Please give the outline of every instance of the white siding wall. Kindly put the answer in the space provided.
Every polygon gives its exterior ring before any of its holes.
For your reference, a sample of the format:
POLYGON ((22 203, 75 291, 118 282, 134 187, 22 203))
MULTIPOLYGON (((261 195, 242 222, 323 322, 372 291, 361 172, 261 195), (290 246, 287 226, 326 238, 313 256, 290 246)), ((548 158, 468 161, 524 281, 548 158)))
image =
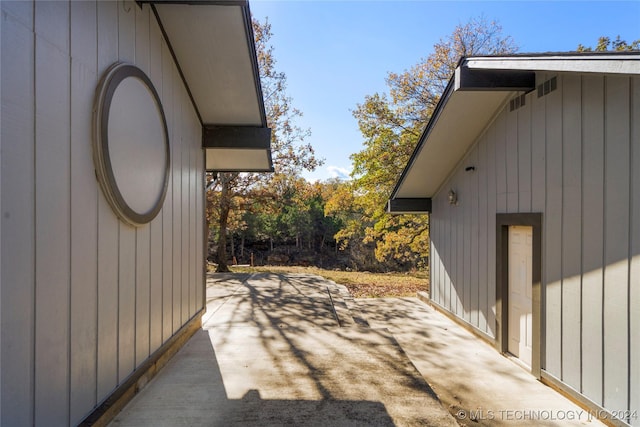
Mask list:
POLYGON ((134 2, 55 1, 38 3, 1 1, 2 92, 1 97, 1 269, 1 425, 75 425, 89 413, 203 306, 202 175, 201 128, 155 18, 146 4, 141 10, 134 2), (149 75, 162 100, 168 124, 172 154, 170 185, 162 212, 149 224, 135 228, 119 221, 102 194, 95 177, 91 147, 92 112, 95 89, 103 72, 117 60, 136 64, 149 75))
MULTIPOLYGON (((431 218, 432 258, 432 300, 490 336, 495 336, 496 213, 543 212, 543 248, 542 252, 543 308, 542 369, 599 404, 612 411, 629 410, 640 412, 640 231, 640 77, 566 74, 558 76, 558 89, 539 99, 535 91, 527 95, 525 106, 511 112, 505 107, 472 148, 434 200, 431 218), (449 189, 458 191, 459 206, 450 206, 446 200, 449 189), (474 172, 463 171, 469 165, 477 166, 474 172)), ((538 75, 539 83, 552 76, 538 75)), ((632 425, 640 425, 640 419, 630 419, 632 425)))

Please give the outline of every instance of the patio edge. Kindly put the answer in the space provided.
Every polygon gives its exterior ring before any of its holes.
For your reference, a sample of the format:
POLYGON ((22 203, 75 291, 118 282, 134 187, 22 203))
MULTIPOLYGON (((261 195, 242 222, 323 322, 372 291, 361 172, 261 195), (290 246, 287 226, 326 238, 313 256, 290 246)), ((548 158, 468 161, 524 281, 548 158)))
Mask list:
POLYGON ((109 424, 115 417, 151 380, 172 358, 202 325, 202 317, 205 311, 203 307, 150 357, 131 374, 129 378, 115 389, 108 398, 94 409, 78 426, 82 427, 89 426, 103 427, 109 424))

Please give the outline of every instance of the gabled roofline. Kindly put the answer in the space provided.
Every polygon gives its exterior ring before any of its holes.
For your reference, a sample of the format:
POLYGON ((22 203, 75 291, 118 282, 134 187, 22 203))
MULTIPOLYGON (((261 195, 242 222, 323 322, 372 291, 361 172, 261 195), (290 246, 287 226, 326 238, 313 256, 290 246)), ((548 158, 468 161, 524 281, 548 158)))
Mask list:
MULTIPOLYGON (((525 72, 532 73, 535 79, 535 72, 570 72, 612 74, 627 74, 640 75, 640 51, 626 51, 624 52, 566 52, 524 53, 505 55, 492 55, 461 57, 454 73, 447 85, 431 117, 419 137, 417 145, 395 184, 389 200, 401 199, 408 197, 413 198, 417 196, 405 194, 399 197, 399 193, 408 175, 423 151, 427 141, 436 127, 443 112, 455 93, 466 91, 474 92, 483 91, 491 92, 508 91, 515 93, 527 92, 532 88, 525 72), (467 80, 470 75, 475 82, 467 80), (520 79, 523 84, 518 86, 520 79)), ((434 194, 425 194, 423 198, 430 198, 434 194)), ((394 212, 389 208, 388 212, 394 212)))
MULTIPOLYGON (((408 162, 397 181, 392 191, 390 199, 395 199, 398 191, 407 174, 413 165, 422 148, 424 142, 433 128, 446 104, 448 99, 454 91, 454 78, 451 78, 448 83, 431 117, 425 126, 418 140, 416 147, 410 157, 408 162)), ((464 57, 460 59, 459 64, 461 63, 464 57)))
POLYGON ((262 121, 262 126, 266 128, 267 124, 266 111, 264 101, 264 95, 262 89, 256 48, 255 43, 255 35, 253 29, 252 16, 250 10, 249 2, 242 0, 245 4, 242 9, 245 21, 245 28, 247 37, 247 41, 250 51, 251 59, 253 67, 255 83, 260 105, 260 113, 262 121))

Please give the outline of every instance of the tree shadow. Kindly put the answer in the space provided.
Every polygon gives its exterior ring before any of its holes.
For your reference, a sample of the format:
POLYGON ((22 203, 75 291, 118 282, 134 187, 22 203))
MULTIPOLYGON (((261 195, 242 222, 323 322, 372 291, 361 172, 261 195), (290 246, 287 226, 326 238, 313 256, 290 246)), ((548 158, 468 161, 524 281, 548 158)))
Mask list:
MULTIPOLYGON (((204 382, 194 401, 181 398, 178 406, 191 408, 180 413, 191 414, 188 425, 199 424, 197 414, 203 411, 216 420, 214 425, 242 424, 247 425, 455 425, 454 421, 442 407, 435 394, 416 369, 392 335, 386 329, 372 329, 353 319, 350 309, 355 307, 346 288, 317 276, 301 274, 216 274, 208 275, 207 298, 207 311, 203 318, 203 327, 184 350, 191 366, 198 366, 194 374, 168 375, 185 384, 204 382)), ((175 372, 175 365, 167 370, 175 372)))
POLYGON ((525 425, 555 426, 560 425, 582 425, 581 420, 515 419, 514 410, 520 416, 534 417, 538 414, 547 415, 551 413, 577 416, 579 409, 552 390, 539 382, 529 373, 501 355, 496 349, 434 309, 415 298, 382 298, 378 299, 356 299, 360 309, 373 328, 388 328, 401 345, 422 375, 429 383, 452 415, 463 414, 464 418, 456 417, 461 425, 480 426, 525 425))
MULTIPOLYGON (((317 276, 302 274, 216 274, 209 274, 206 298, 207 310, 203 318, 203 326, 162 372, 144 389, 115 421, 113 425, 267 425, 401 426, 418 425, 457 426, 455 420, 442 406, 436 395, 391 333, 385 328, 371 328, 346 288, 317 276)), ((401 316, 401 307, 391 315, 401 316)))
POLYGON ((233 425, 252 426, 270 426, 297 425, 320 426, 330 425, 353 426, 371 425, 380 426, 395 426, 394 422, 387 412, 384 403, 362 400, 339 400, 327 399, 317 400, 295 399, 264 399, 259 389, 249 389, 239 398, 230 398, 225 389, 225 381, 218 362, 218 358, 207 331, 199 330, 163 370, 111 423, 115 426, 138 426, 142 425, 165 426, 229 426, 233 425))

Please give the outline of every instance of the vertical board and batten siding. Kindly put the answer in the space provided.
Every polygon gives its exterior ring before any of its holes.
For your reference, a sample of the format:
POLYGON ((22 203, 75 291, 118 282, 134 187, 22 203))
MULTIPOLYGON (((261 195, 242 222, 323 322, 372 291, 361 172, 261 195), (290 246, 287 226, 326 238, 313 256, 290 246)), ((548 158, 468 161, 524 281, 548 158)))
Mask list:
MULTIPOLYGON (((135 335, 135 365, 137 366, 150 356, 150 261, 151 249, 150 245, 151 233, 151 223, 147 226, 136 228, 136 258, 135 335)), ((135 53, 135 63, 146 75, 150 77, 150 48, 149 31, 150 19, 155 19, 151 14, 137 7, 133 9, 135 22, 135 39, 134 43, 135 53)))
POLYGON ((546 165, 545 209, 543 213, 543 233, 545 237, 545 246, 543 247, 542 262, 545 266, 545 274, 542 278, 545 294, 544 307, 546 327, 544 331, 545 353, 541 358, 542 368, 558 378, 562 378, 562 257, 562 167, 563 163, 562 128, 562 81, 558 79, 558 89, 541 98, 532 101, 544 103, 545 115, 545 125, 546 165))
POLYGON ((34 160, 35 156, 34 59, 33 4, 25 2, 1 2, 2 33, 0 50, 5 53, 10 52, 12 61, 1 61, 1 86, 2 154, 0 170, 2 186, 1 201, 2 208, 1 223, 2 244, 1 251, 1 314, 2 342, 0 346, 1 356, 2 379, 0 392, 3 420, 10 419, 14 425, 33 425, 33 400, 34 374, 35 276, 35 175, 34 160))
MULTIPOLYGON (((0 166, 2 163, 2 133, 0 130, 0 166)), ((0 50, 2 47, 2 23, 3 21, 0 17, 0 50)), ((2 264, 0 261, 0 293, 1 295, 2 283, 2 264)), ((2 227, 0 227, 0 253, 2 246, 2 227)), ((2 192, 2 175, 0 172, 0 195, 2 192)), ((2 418, 2 402, 0 398, 0 421, 2 418)), ((0 217, 2 212, 2 200, 0 196, 0 217)), ((2 306, 0 303, 0 322, 2 318, 2 306)), ((0 65, 0 83, 2 80, 2 68, 0 65)), ((0 326, 0 344, 2 341, 2 329, 0 326)), ((2 116, 0 113, 0 129, 2 129, 2 116)), ((2 384, 2 371, 0 368, 0 384, 2 384)), ((0 367, 2 364, 2 353, 0 350, 0 367)), ((0 109, 1 111, 1 104, 0 109)))
MULTIPOLYGON (((610 411, 640 411, 640 77, 568 73, 538 75, 538 84, 557 76, 557 89, 538 99, 537 91, 527 94, 525 105, 511 112, 506 105, 482 134, 434 199, 431 226, 432 300, 489 336, 495 336, 496 214, 541 212, 543 216, 542 241, 542 370, 610 411), (447 198, 450 188, 459 193, 458 206, 449 205, 447 198), (466 271, 477 272, 477 279, 470 280, 466 271), (465 171, 466 166, 476 166, 475 171, 465 171), (477 302, 473 287, 479 291, 477 302), (471 285, 471 297, 467 297, 471 285)), ((630 418, 631 425, 640 425, 640 419, 630 418)))
POLYGON ((563 78, 562 103, 562 178, 563 182, 561 231, 562 245, 562 296, 562 380, 574 389, 580 390, 581 332, 581 306, 580 302, 581 262, 581 214, 582 210, 581 199, 581 172, 582 155, 581 142, 582 138, 581 129, 581 79, 579 75, 568 75, 563 78))
MULTIPOLYGON (((120 221, 118 230, 119 236, 118 317, 118 382, 122 383, 135 368, 136 335, 136 271, 137 267, 136 250, 136 228, 120 221)), ((117 3, 117 25, 112 31, 117 31, 118 49, 117 61, 136 64, 135 45, 135 9, 135 5, 124 3, 117 3)))
MULTIPOLYGON (((632 104, 631 119, 631 141, 635 141, 631 146, 631 165, 632 177, 630 189, 631 216, 631 228, 629 296, 629 316, 630 338, 630 346, 629 350, 630 358, 629 386, 630 390, 629 394, 630 408, 640 411, 640 338, 640 289, 640 219, 640 172, 640 132, 640 77, 634 77, 631 81, 632 104)), ((640 420, 635 419, 634 423, 640 426, 640 420)))
POLYGON ((36 238, 35 253, 35 412, 34 421, 36 425, 63 425, 69 422, 69 390, 70 290, 71 181, 70 176, 70 101, 69 3, 35 2, 35 142, 35 234, 36 238))
POLYGON ((604 125, 604 79, 599 76, 583 76, 582 143, 583 158, 582 201, 582 247, 592 249, 582 251, 582 292, 581 296, 583 317, 581 338, 584 348, 590 349, 582 353, 582 392, 590 399, 596 402, 602 402, 603 350, 603 303, 603 263, 604 233, 595 231, 604 230, 604 139, 603 135, 604 125), (590 209, 584 209, 588 206, 594 207, 590 209))
POLYGON ((97 303, 98 288, 96 284, 97 273, 98 223, 98 205, 99 187, 96 180, 85 179, 94 173, 93 165, 85 160, 92 157, 92 148, 87 142, 86 135, 91 134, 93 101, 85 95, 94 90, 98 82, 96 57, 97 59, 96 4, 92 2, 70 2, 71 32, 71 157, 71 286, 70 391, 70 419, 77 419, 86 413, 86 408, 92 406, 97 398, 96 354, 97 346, 97 303), (95 286, 85 286, 92 282, 95 286), (87 251, 87 246, 93 250, 87 251))
POLYGON ((604 406, 614 409, 625 409, 628 402, 628 382, 629 372, 628 335, 620 332, 629 330, 628 318, 629 264, 630 218, 629 212, 630 186, 630 111, 629 107, 630 81, 628 77, 613 76, 605 79, 605 127, 604 131, 605 149, 605 171, 604 266, 604 401, 604 406))
MULTIPOLYGON (((477 307, 478 313, 478 322, 477 327, 481 330, 486 332, 487 328, 488 313, 481 308, 488 307, 488 292, 487 288, 488 284, 488 258, 487 249, 483 242, 487 242, 488 238, 487 217, 488 200, 486 198, 478 199, 478 215, 474 218, 477 218, 478 236, 477 244, 478 256, 478 271, 476 284, 478 292, 478 303, 477 307)), ((477 186, 475 189, 476 194, 482 189, 487 188, 488 182, 487 169, 478 174, 477 186)), ((486 134, 483 138, 485 142, 478 144, 478 164, 486 162, 487 152, 486 134)))
POLYGON ((139 9, 135 2, 22 2, 2 1, 1 6, 2 92, 1 96, 2 144, 1 173, 1 325, 1 425, 74 425, 82 420, 203 306, 203 242, 201 234, 203 219, 203 154, 201 148, 201 126, 156 21, 148 6, 139 9), (137 228, 120 222, 104 197, 95 177, 92 153, 92 111, 96 86, 106 69, 118 60, 135 64, 148 74, 161 98, 169 131, 172 156, 170 182, 163 208, 153 222, 137 228))
MULTIPOLYGON (((107 201, 100 192, 98 204, 98 299, 100 303, 98 307, 97 396, 105 396, 113 390, 118 384, 118 282, 119 260, 118 252, 119 240, 118 219, 113 213, 107 201)), ((118 5, 111 2, 97 2, 97 55, 98 79, 118 56, 118 5)))

